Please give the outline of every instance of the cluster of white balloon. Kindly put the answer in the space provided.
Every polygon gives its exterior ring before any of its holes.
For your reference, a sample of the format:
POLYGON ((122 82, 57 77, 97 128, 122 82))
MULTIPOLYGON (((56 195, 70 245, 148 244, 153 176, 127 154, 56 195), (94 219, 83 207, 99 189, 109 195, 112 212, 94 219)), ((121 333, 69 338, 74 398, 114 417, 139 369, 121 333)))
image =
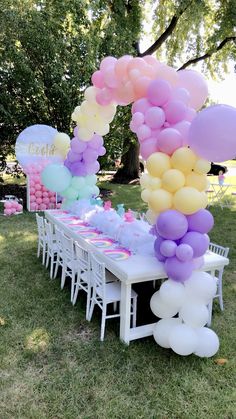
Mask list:
POLYGON ((170 348, 180 355, 189 355, 193 353, 200 357, 211 357, 218 351, 219 345, 219 340, 215 332, 205 326, 209 317, 209 312, 207 306, 216 293, 216 282, 212 276, 205 272, 194 272, 188 280, 184 283, 177 282, 169 279, 162 284, 159 291, 152 296, 150 304, 153 312, 156 316, 162 319, 156 325, 154 329, 154 340, 161 346, 165 348, 170 348), (177 318, 173 317, 178 314, 177 318))

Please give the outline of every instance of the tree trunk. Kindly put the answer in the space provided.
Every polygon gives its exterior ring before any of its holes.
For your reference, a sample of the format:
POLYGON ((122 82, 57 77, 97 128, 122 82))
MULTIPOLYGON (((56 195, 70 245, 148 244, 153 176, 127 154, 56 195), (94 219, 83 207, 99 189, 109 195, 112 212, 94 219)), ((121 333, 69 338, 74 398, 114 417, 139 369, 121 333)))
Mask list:
POLYGON ((122 157, 121 164, 121 168, 119 168, 113 177, 112 182, 115 183, 119 183, 126 184, 135 179, 139 178, 139 146, 138 142, 136 142, 130 141, 130 145, 127 151, 122 157))

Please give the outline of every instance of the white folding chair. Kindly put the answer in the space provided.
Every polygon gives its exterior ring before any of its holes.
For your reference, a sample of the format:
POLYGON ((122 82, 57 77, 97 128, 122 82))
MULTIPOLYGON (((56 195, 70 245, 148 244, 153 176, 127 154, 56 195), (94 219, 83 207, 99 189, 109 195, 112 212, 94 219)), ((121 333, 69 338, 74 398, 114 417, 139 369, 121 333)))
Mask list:
POLYGON ((39 258, 41 250, 42 248, 42 263, 44 266, 45 262, 46 252, 47 242, 46 233, 45 231, 44 218, 36 213, 36 218, 38 233, 38 242, 37 257, 39 258))
POLYGON ((48 267, 49 263, 49 259, 50 261, 50 277, 52 280, 53 274, 53 267, 56 262, 55 258, 57 255, 58 250, 57 246, 57 242, 54 240, 53 227, 50 223, 45 220, 44 222, 46 235, 46 244, 47 242, 46 251, 47 256, 46 261, 46 267, 48 267))
POLYGON ((55 234, 57 249, 56 264, 54 274, 54 278, 56 278, 59 266, 63 267, 63 253, 62 238, 62 234, 63 234, 61 230, 56 226, 55 227, 55 234))
POLYGON ((75 305, 78 296, 78 292, 81 290, 85 291, 87 295, 86 312, 86 319, 88 319, 89 309, 89 305, 91 297, 91 275, 90 256, 88 251, 80 246, 77 241, 75 243, 76 265, 76 271, 77 275, 75 281, 73 295, 73 299, 72 303, 75 305))
POLYGON ((61 289, 63 289, 65 284, 65 280, 68 275, 71 279, 71 302, 73 302, 73 297, 75 281, 76 269, 76 260, 74 247, 74 243, 73 239, 68 237, 63 233, 62 234, 62 259, 63 261, 62 266, 61 285, 61 289))
MULTIPOLYGON (((107 315, 107 305, 112 303, 116 303, 120 302, 121 298, 121 286, 119 281, 106 283, 106 275, 105 264, 100 262, 92 253, 90 256, 91 260, 92 274, 92 285, 93 283, 91 301, 88 318, 89 322, 91 320, 93 312, 95 305, 98 305, 102 311, 101 329, 100 340, 103 341, 105 332, 105 320, 111 318, 120 317, 120 313, 109 315, 107 315)), ((131 305, 132 327, 136 327, 136 321, 137 299, 138 295, 135 291, 131 290, 131 305)))
MULTIPOLYGON (((224 269, 224 267, 218 270, 215 270, 216 275, 215 278, 217 285, 217 290, 216 294, 214 298, 218 298, 221 310, 223 311, 224 308, 223 303, 223 296, 222 281, 224 269)), ((220 246, 216 244, 210 242, 209 246, 209 250, 214 253, 215 253, 224 257, 227 257, 229 252, 229 248, 227 247, 220 246)), ((211 324, 212 315, 213 299, 212 299, 208 306, 209 311, 209 315, 208 326, 212 325, 211 324)))

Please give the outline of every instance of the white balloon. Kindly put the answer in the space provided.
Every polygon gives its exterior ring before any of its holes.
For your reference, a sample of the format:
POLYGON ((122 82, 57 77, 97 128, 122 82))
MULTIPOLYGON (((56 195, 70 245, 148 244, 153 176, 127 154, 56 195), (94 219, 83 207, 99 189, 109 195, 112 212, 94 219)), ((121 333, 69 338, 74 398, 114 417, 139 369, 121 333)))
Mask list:
POLYGON ((174 327, 180 324, 181 324, 181 320, 178 318, 170 318, 166 319, 162 319, 156 323, 153 333, 154 338, 157 344, 164 348, 170 348, 169 337, 170 334, 173 328, 174 327))
POLYGON ((187 296, 192 297, 195 299, 197 299, 206 304, 208 304, 211 299, 214 298, 215 294, 216 294, 217 286, 215 278, 213 277, 209 274, 205 272, 203 272, 195 271, 191 276, 185 284, 186 294, 187 296))
POLYGON ((194 328, 198 328, 202 327, 207 323, 209 316, 209 312, 206 306, 203 304, 193 301, 187 301, 181 308, 179 312, 179 316, 187 325, 192 327, 194 328))
POLYGON ((174 306, 170 304, 168 304, 161 299, 159 291, 156 291, 151 298, 150 302, 150 306, 152 311, 157 317, 162 318, 168 318, 172 317, 177 314, 178 310, 179 312, 179 307, 174 306))
POLYGON ((216 354, 219 348, 219 339, 215 332, 212 330, 206 327, 196 330, 198 341, 196 349, 194 353, 198 356, 201 357, 211 357, 216 354))
POLYGON ((184 324, 180 324, 173 328, 170 334, 169 339, 170 346, 174 352, 175 352, 180 355, 185 356, 192 354, 196 349, 198 342, 197 334, 194 329, 184 324))
POLYGON ((185 299, 185 288, 183 284, 169 279, 164 282, 163 283, 160 288, 160 295, 162 300, 168 304, 168 303, 176 306, 181 307, 185 299))

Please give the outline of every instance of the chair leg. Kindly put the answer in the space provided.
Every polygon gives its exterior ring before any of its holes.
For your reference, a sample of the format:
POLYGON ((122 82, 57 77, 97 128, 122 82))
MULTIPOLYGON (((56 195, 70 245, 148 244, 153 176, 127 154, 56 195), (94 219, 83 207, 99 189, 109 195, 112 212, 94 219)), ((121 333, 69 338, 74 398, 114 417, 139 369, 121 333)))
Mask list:
POLYGON ((57 257, 56 262, 54 274, 54 280, 56 277, 58 272, 59 262, 59 257, 60 259, 59 253, 57 253, 57 257))
POLYGON ((88 283, 87 297, 86 306, 86 320, 88 320, 89 316, 90 303, 91 299, 91 287, 88 283))
POLYGON ((213 298, 208 305, 209 315, 207 325, 208 327, 211 326, 212 316, 213 302, 213 298))
POLYGON ((51 280, 53 276, 53 272, 54 258, 54 252, 51 257, 50 266, 50 278, 51 280))
POLYGON ((223 299, 222 281, 222 278, 219 278, 218 290, 219 296, 219 301, 220 307, 222 311, 224 310, 223 299))
POLYGON ((73 303, 74 292, 75 284, 75 273, 73 269, 72 270, 71 286, 71 302, 73 303))
POLYGON ((38 241, 38 245, 37 254, 38 259, 40 255, 40 250, 41 246, 40 241, 38 241))
POLYGON ((100 340, 103 341, 104 341, 105 329, 106 313, 107 306, 105 306, 107 305, 103 306, 102 313, 101 328, 100 340))
POLYGON ((65 284, 66 272, 66 266, 63 262, 62 272, 61 279, 61 289, 63 289, 65 284))
POLYGON ((42 260, 42 264, 45 265, 46 253, 46 245, 47 244, 43 243, 43 251, 42 260))
POLYGON ((79 288, 79 283, 78 280, 75 284, 75 289, 74 291, 72 304, 75 305, 77 300, 79 288))
POLYGON ((137 297, 134 297, 133 300, 133 305, 132 303, 133 307, 132 322, 132 326, 133 328, 136 327, 136 323, 137 309, 137 297))
POLYGON ((46 268, 48 268, 50 255, 49 252, 49 248, 47 252, 46 264, 46 268))
POLYGON ((89 310, 88 319, 86 320, 91 321, 92 316, 95 304, 94 300, 92 299, 91 305, 89 310))

